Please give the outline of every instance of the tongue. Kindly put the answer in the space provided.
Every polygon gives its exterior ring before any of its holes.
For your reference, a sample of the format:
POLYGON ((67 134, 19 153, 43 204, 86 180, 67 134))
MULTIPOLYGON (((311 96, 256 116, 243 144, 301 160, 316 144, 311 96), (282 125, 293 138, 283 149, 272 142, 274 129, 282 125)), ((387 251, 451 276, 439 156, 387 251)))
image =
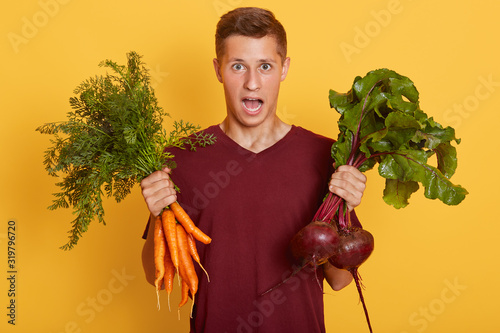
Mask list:
POLYGON ((244 100, 245 105, 248 109, 252 109, 253 110, 257 109, 260 103, 258 100, 251 100, 248 99, 244 100))

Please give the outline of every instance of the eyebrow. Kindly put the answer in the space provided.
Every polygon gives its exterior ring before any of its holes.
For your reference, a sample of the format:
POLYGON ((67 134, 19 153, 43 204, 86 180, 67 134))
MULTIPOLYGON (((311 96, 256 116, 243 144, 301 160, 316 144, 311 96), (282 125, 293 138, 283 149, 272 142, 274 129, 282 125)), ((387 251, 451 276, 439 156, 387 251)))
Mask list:
MULTIPOLYGON (((256 62, 263 63, 276 63, 276 61, 272 59, 268 58, 263 58, 265 59, 260 59, 256 62)), ((239 58, 233 58, 228 60, 230 61, 228 62, 247 62, 243 59, 239 58)))

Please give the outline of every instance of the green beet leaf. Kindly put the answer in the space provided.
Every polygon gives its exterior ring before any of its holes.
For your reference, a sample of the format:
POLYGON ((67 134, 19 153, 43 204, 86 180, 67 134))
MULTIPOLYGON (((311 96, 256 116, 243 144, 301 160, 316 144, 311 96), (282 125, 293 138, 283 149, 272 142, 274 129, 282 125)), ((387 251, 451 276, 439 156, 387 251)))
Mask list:
POLYGON ((410 196, 418 190, 419 184, 423 186, 425 198, 438 199, 448 205, 457 205, 469 194, 462 186, 453 184, 450 179, 457 169, 457 152, 452 143, 460 144, 460 140, 456 138, 454 128, 442 126, 420 109, 419 102, 419 93, 412 81, 408 78, 388 69, 379 69, 370 72, 364 77, 357 76, 354 80, 352 87, 346 94, 330 90, 329 98, 331 107, 337 110, 341 116, 338 122, 339 132, 337 140, 332 147, 332 154, 337 166, 345 164, 352 165, 363 171, 369 170, 379 163, 378 173, 387 180, 382 199, 387 203, 397 208, 402 208, 408 205, 410 196), (436 156, 436 166, 430 165, 429 158, 436 156))
POLYGON ((383 200, 387 203, 397 208, 402 208, 406 207, 409 203, 408 201, 411 195, 419 189, 419 182, 411 181, 404 182, 397 179, 386 179, 386 185, 383 194, 383 200))

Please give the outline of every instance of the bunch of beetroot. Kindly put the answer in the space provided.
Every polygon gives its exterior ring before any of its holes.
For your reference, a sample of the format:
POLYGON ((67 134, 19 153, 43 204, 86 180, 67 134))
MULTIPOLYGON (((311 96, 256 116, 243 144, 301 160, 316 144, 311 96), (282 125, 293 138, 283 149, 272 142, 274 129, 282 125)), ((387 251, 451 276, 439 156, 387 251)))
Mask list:
MULTIPOLYGON (((420 183, 424 188, 424 194, 427 198, 440 200, 447 205, 458 205, 468 193, 462 186, 451 183, 449 179, 455 172, 457 165, 456 149, 451 145, 452 141, 459 142, 455 137, 455 130, 450 127, 444 128, 420 109, 418 100, 419 94, 411 80, 388 69, 379 69, 368 73, 364 78, 356 77, 351 90, 344 94, 330 90, 330 105, 341 114, 338 124, 340 133, 337 140, 332 147, 332 155, 337 166, 344 165, 353 165, 363 172, 371 169, 378 163, 379 174, 387 180, 383 195, 384 202, 398 208, 405 207, 411 194, 418 190, 420 183), (434 155, 437 157, 437 166, 428 165, 428 158, 434 155)), ((344 200, 329 192, 315 215, 312 222, 297 233, 291 241, 290 248, 297 265, 302 268, 308 265, 318 266, 328 261, 337 268, 348 270, 354 278, 363 306, 370 332, 373 332, 371 326, 361 289, 358 268, 372 253, 374 246, 374 237, 357 223, 352 223, 344 200)))

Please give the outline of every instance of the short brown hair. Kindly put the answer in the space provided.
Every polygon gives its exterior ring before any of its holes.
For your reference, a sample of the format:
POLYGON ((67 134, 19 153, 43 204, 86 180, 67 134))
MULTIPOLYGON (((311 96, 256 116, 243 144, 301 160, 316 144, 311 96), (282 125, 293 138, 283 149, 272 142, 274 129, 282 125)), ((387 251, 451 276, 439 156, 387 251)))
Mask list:
POLYGON ((217 25, 215 38, 216 48, 216 56, 220 60, 225 51, 225 39, 231 36, 240 35, 248 37, 259 38, 270 36, 274 37, 277 43, 277 52, 281 57, 283 63, 287 54, 287 42, 285 29, 282 25, 276 18, 274 14, 268 10, 254 7, 240 7, 228 12, 221 17, 217 25))

